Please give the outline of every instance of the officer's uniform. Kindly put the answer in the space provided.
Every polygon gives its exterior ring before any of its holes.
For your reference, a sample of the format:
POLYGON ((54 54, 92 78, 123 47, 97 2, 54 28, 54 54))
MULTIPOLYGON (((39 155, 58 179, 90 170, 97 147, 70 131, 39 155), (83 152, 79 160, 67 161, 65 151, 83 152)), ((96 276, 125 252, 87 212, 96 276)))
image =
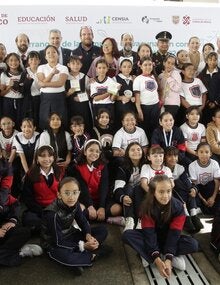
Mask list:
MULTIPOLYGON (((160 53, 159 49, 157 52, 153 53, 152 59, 155 64, 155 70, 157 75, 158 75, 162 72, 163 68, 163 62, 167 55, 171 54, 168 52, 164 54, 160 53)), ((155 38, 159 41, 170 41, 168 40, 172 39, 172 34, 167 31, 163 31, 159 33, 158 33, 155 38)))

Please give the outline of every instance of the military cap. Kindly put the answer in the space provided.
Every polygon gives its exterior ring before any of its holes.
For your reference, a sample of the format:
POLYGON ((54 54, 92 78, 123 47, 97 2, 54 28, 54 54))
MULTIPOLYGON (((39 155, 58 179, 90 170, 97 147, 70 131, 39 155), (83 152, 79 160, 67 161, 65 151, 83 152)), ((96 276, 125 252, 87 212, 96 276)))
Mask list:
POLYGON ((167 40, 168 41, 172 39, 172 37, 171 33, 170 33, 167 31, 163 31, 159 33, 158 33, 155 38, 158 40, 162 40, 166 41, 167 40))

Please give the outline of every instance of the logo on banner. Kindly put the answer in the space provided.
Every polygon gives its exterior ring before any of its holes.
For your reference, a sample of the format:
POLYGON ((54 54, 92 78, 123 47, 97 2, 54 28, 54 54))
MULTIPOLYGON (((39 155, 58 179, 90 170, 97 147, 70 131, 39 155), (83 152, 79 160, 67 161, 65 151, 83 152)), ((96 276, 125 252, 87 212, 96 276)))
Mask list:
POLYGON ((183 16, 183 17, 182 21, 185 26, 186 24, 186 26, 190 24, 191 18, 190 20, 190 16, 187 15, 183 16))
POLYGON ((155 24, 155 22, 159 23, 164 22, 160 19, 162 18, 157 17, 153 17, 143 16, 141 19, 142 23, 149 24, 150 22, 154 22, 155 24))
POLYGON ((97 23, 95 24, 130 24, 131 22, 129 18, 124 16, 120 17, 119 17, 104 16, 95 22, 97 23))
POLYGON ((88 20, 86 16, 65 16, 64 21, 66 22, 64 23, 71 24, 85 24, 87 21, 88 20))
POLYGON ((46 15, 48 16, 21 16, 17 17, 17 20, 19 24, 45 24, 49 23, 54 22, 56 21, 56 17, 54 16, 46 15))
POLYGON ((173 14, 172 19, 173 24, 179 24, 180 20, 180 16, 174 15, 173 14))
POLYGON ((0 25, 7 25, 8 23, 8 14, 6 14, 2 13, 1 15, 0 13, 0 25))

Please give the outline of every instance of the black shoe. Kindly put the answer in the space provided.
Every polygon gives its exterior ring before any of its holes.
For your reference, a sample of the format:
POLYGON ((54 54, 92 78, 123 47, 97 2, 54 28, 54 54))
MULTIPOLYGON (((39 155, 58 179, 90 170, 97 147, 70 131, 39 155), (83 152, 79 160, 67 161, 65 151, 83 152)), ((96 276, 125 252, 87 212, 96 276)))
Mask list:
POLYGON ((190 216, 187 216, 185 222, 184 226, 184 230, 190 233, 194 233, 196 232, 196 228, 195 228, 194 224, 193 224, 190 216))
POLYGON ((203 224, 202 223, 197 215, 193 216, 191 216, 191 220, 196 230, 196 232, 198 232, 203 228, 204 228, 203 224))
POLYGON ((74 275, 79 276, 81 276, 84 270, 83 267, 73 267, 73 269, 74 275))
POLYGON ((98 258, 108 257, 113 251, 113 248, 110 246, 102 244, 98 249, 92 252, 93 253, 96 255, 95 257, 95 261, 98 258))

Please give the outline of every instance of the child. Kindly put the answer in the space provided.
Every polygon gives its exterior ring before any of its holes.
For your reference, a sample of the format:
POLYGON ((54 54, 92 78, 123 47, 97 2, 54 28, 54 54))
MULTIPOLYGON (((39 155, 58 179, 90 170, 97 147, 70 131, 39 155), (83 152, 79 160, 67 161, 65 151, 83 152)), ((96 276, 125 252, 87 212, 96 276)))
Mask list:
POLYGON ((19 85, 20 77, 21 79, 22 68, 20 64, 20 58, 18 54, 14 53, 10 53, 6 56, 5 60, 7 67, 6 71, 1 74, 1 96, 3 96, 2 102, 2 106, 3 116, 10 116, 15 123, 15 127, 18 129, 19 128, 21 123, 21 119, 23 116, 23 96, 21 92, 21 86, 19 85))
POLYGON ((39 141, 39 147, 45 145, 50 145, 54 148, 56 155, 57 160, 57 164, 62 168, 67 168, 71 160, 71 153, 72 147, 70 135, 67 131, 64 130, 62 123, 62 119, 61 115, 56 112, 53 112, 49 115, 48 122, 49 127, 45 131, 41 133, 39 141))
POLYGON ((112 122, 114 123, 114 111, 115 113, 114 106, 114 102, 116 98, 117 89, 112 91, 111 89, 116 86, 117 86, 113 79, 107 76, 108 66, 107 62, 103 59, 101 59, 96 62, 96 69, 97 77, 96 77, 94 82, 91 82, 90 89, 90 95, 92 99, 92 102, 94 117, 96 117, 100 108, 107 108, 109 111, 111 115, 112 122))
POLYGON ((168 176, 170 179, 173 185, 173 179, 171 171, 168 167, 164 166, 164 149, 159 146, 156 146, 154 147, 149 148, 147 157, 150 164, 145 164, 142 166, 140 175, 141 181, 141 186, 144 190, 146 192, 150 191, 149 190, 149 184, 152 178, 156 175, 160 175, 164 174, 168 176))
POLYGON ((51 259, 56 261, 61 264, 68 266, 74 269, 75 274, 81 275, 83 270, 82 267, 92 266, 93 261, 100 255, 103 246, 102 244, 107 236, 107 231, 104 226, 100 226, 91 228, 82 211, 78 199, 80 195, 80 186, 77 180, 71 177, 65 177, 60 183, 58 189, 58 197, 54 202, 43 211, 43 217, 42 232, 41 236, 42 240, 42 245, 51 259), (77 229, 73 226, 74 222, 78 224, 81 230, 77 229))
POLYGON ((35 151, 38 147, 38 142, 40 134, 39 133, 35 131, 35 127, 33 119, 29 118, 24 118, 22 121, 21 125, 21 129, 22 131, 17 134, 14 139, 13 146, 16 150, 16 153, 18 153, 21 161, 22 166, 24 173, 27 173, 34 160, 34 155, 35 151))
POLYGON ((71 56, 67 65, 69 68, 70 74, 66 83, 66 90, 68 109, 68 121, 70 121, 71 117, 77 115, 82 116, 84 120, 85 124, 85 128, 87 132, 91 131, 93 126, 92 121, 92 117, 90 109, 88 93, 89 91, 89 77, 86 75, 80 72, 82 65, 81 59, 77 56, 71 56))
POLYGON ((212 119, 213 120, 209 123, 208 123, 206 131, 206 137, 207 141, 210 146, 213 155, 213 159, 217 160, 220 164, 220 108, 216 108, 214 111, 212 119))
POLYGON ((153 60, 149 57, 145 57, 140 60, 140 67, 142 71, 142 74, 138 76, 134 79, 133 86, 135 97, 135 101, 138 114, 138 118, 141 122, 146 134, 148 138, 151 138, 152 132, 158 125, 158 122, 160 110, 159 102, 158 85, 154 75, 153 68, 153 60))
POLYGON ((114 136, 112 146, 113 152, 113 156, 118 157, 124 157, 126 148, 127 148, 128 144, 135 141, 136 142, 140 143, 140 144, 143 148, 145 154, 146 154, 148 145, 149 144, 148 139, 143 129, 139 127, 136 126, 136 117, 134 113, 130 111, 124 113, 122 120, 122 128, 118 130, 114 136))
POLYGON ((184 164, 187 165, 189 164, 189 160, 185 157, 186 146, 185 145, 185 140, 182 132, 178 127, 174 126, 174 120, 172 114, 168 112, 163 112, 162 114, 161 112, 159 119, 160 127, 154 130, 152 135, 151 144, 153 146, 160 146, 164 149, 167 147, 171 146, 175 146, 179 151, 179 158, 180 164, 184 164))
POLYGON ((37 78, 37 69, 39 65, 40 61, 40 56, 38 52, 36 51, 32 51, 28 53, 27 59, 28 67, 23 72, 21 76, 21 80, 20 80, 23 84, 23 91, 22 91, 24 98, 23 106, 24 114, 23 112, 23 117, 28 117, 33 119, 37 128, 39 128, 39 119, 40 97, 40 86, 38 85, 37 78))
POLYGON ((76 115, 71 118, 70 130, 72 131, 71 138, 72 148, 71 161, 76 162, 77 157, 80 155, 85 143, 89 140, 90 136, 86 133, 84 132, 85 126, 84 120, 82 116, 76 115))
POLYGON ((199 123, 200 117, 200 111, 198 106, 190 106, 186 111, 186 117, 187 121, 182 125, 180 127, 183 133, 185 139, 186 147, 186 156, 192 161, 196 159, 197 159, 197 155, 196 151, 198 144, 202 141, 206 141, 205 128, 204 124, 199 123))
POLYGON ((189 53, 185 50, 182 49, 178 51, 176 55, 177 60, 176 64, 176 68, 177 68, 180 73, 182 69, 182 68, 185 63, 189 63, 190 62, 189 53))
POLYGON ((205 123, 206 124, 210 122, 212 118, 214 109, 220 105, 220 70, 218 66, 217 67, 218 61, 218 54, 214 52, 210 52, 207 56, 206 59, 206 63, 205 67, 201 72, 198 77, 199 77, 207 89, 207 98, 206 107, 204 110, 203 119, 205 123))
POLYGON ((135 98, 133 95, 133 77, 130 75, 132 71, 132 67, 133 61, 128 58, 125 58, 121 57, 119 61, 120 71, 120 72, 115 78, 116 81, 120 84, 120 88, 118 92, 118 96, 116 97, 115 108, 115 113, 117 120, 118 121, 115 122, 116 126, 117 131, 121 126, 121 122, 123 114, 128 111, 132 111, 135 112, 135 98))
POLYGON ((193 105, 198 106, 199 106, 201 113, 204 108, 206 103, 206 95, 207 89, 199 78, 194 78, 195 74, 195 70, 193 64, 189 63, 188 64, 184 64, 182 72, 184 77, 183 81, 182 82, 182 90, 180 94, 181 98, 181 103, 186 110, 189 107, 193 105))
POLYGON ((38 255, 42 254, 42 250, 39 246, 35 245, 28 245, 22 246, 27 242, 30 237, 30 233, 28 229, 23 227, 19 225, 19 220, 18 218, 20 210, 20 206, 18 201, 10 194, 11 190, 12 182, 13 178, 12 171, 10 164, 3 158, 2 154, 2 150, 0 147, 0 178, 1 176, 0 185, 0 265, 9 266, 16 266, 20 265, 22 261, 22 257, 29 256, 38 255))
POLYGON ((211 158, 211 149, 208 143, 202 141, 197 147, 197 153, 198 159, 192 162, 189 166, 189 174, 192 181, 198 188, 198 206, 201 207, 203 214, 215 214, 220 208, 219 182, 220 176, 220 168, 218 162, 212 159, 211 158))
POLYGON ((124 164, 117 169, 117 173, 113 192, 115 201, 123 206, 123 210, 125 218, 125 226, 124 231, 129 229, 133 229, 138 217, 138 213, 139 209, 137 208, 137 204, 140 205, 140 201, 136 204, 139 194, 138 196, 140 185, 140 174, 141 168, 145 161, 144 153, 141 145, 137 142, 131 142, 126 149, 125 153, 124 164))
POLYGON ((22 198, 27 208, 23 215, 23 224, 31 228, 33 232, 39 232, 41 225, 41 218, 43 209, 53 202, 57 198, 58 182, 62 179, 63 175, 56 163, 56 157, 55 153, 53 149, 50 145, 44 145, 37 149, 35 156, 34 164, 25 176, 23 189, 22 194, 22 198))
POLYGON ((139 65, 140 65, 140 60, 144 57, 152 57, 153 54, 151 46, 148 44, 143 42, 143 43, 140 44, 137 49, 138 59, 136 71, 135 75, 137 76, 141 74, 141 69, 139 65))
POLYGON ((199 64, 198 69, 198 74, 204 69, 206 64, 207 59, 207 55, 208 56, 210 52, 214 52, 215 50, 215 48, 213 44, 211 43, 206 43, 203 45, 202 52, 202 59, 199 64))
POLYGON ((142 210, 141 221, 142 229, 129 230, 124 232, 122 236, 123 241, 132 247, 142 258, 147 264, 154 262, 161 276, 168 279, 171 275, 172 267, 176 268, 180 270, 185 270, 186 266, 185 261, 182 255, 184 255, 198 251, 198 244, 196 240, 189 236, 181 235, 185 220, 183 204, 172 196, 172 184, 169 178, 165 175, 156 175, 151 181, 149 185, 149 191, 145 201, 144 201, 142 210))
POLYGON ((5 45, 2 43, 0 43, 0 76, 2 72, 6 71, 7 67, 6 62, 5 64, 5 60, 7 53, 5 45))
POLYGON ((102 158, 101 145, 99 141, 94 139, 90 139, 85 143, 83 152, 81 157, 79 157, 78 162, 74 168, 69 169, 69 175, 77 178, 80 184, 81 188, 81 194, 79 200, 86 208, 90 220, 94 220, 103 221, 110 215, 115 216, 119 214, 121 210, 120 205, 112 203, 109 199, 109 194, 108 171, 107 166, 104 162, 102 158))
POLYGON ((173 115, 174 119, 175 119, 179 109, 180 103, 180 98, 181 84, 182 82, 181 77, 179 73, 175 68, 176 61, 176 57, 170 54, 168 54, 164 60, 163 62, 164 68, 163 72, 158 76, 160 89, 163 90, 163 94, 161 99, 164 106, 164 110, 169 112, 173 115))
POLYGON ((185 230, 191 233, 199 232, 203 227, 203 225, 200 220, 196 214, 196 209, 197 207, 195 198, 197 193, 197 189, 195 185, 193 185, 185 169, 182 165, 178 164, 178 149, 174 147, 170 146, 165 149, 165 165, 171 169, 174 181, 173 196, 184 204, 184 207, 186 215, 186 219, 184 227, 185 230))
POLYGON ((109 124, 111 119, 111 115, 108 110, 109 109, 104 108, 100 108, 102 109, 99 109, 95 122, 95 126, 94 126, 92 134, 92 138, 97 139, 101 144, 103 153, 106 159, 109 161, 112 159, 112 147, 113 135, 113 131, 109 124))

